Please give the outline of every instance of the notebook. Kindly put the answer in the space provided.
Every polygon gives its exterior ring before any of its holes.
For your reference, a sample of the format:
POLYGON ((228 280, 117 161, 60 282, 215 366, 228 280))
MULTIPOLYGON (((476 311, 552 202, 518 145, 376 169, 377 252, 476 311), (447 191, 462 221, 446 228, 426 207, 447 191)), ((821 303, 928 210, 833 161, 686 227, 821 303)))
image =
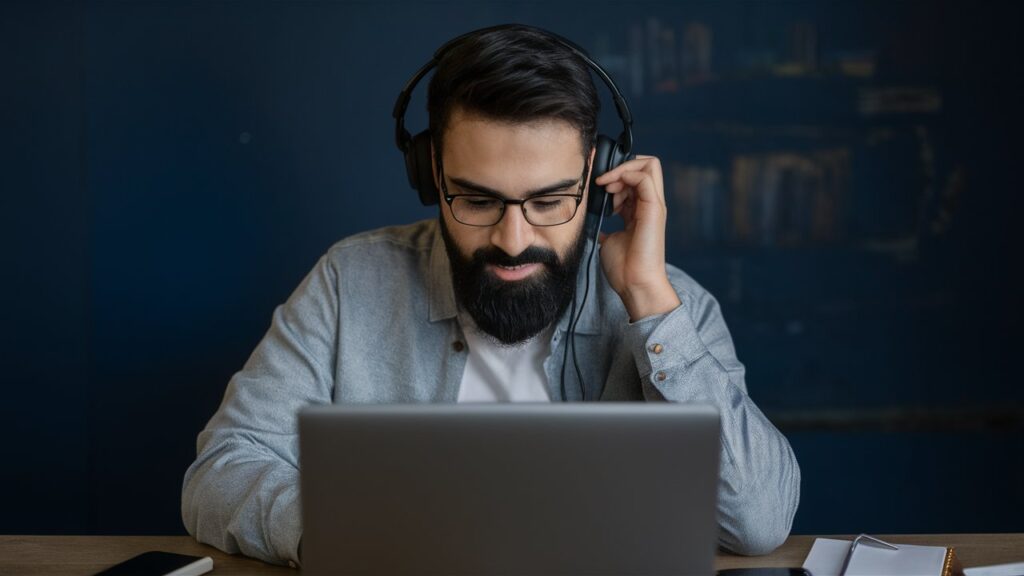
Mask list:
MULTIPOLYGON (((937 546, 926 546, 895 543, 899 550, 875 546, 859 545, 849 562, 845 576, 952 576, 957 573, 954 553, 952 548, 937 546)), ((825 538, 817 538, 802 566, 816 576, 839 576, 845 559, 851 545, 851 541, 825 538)))

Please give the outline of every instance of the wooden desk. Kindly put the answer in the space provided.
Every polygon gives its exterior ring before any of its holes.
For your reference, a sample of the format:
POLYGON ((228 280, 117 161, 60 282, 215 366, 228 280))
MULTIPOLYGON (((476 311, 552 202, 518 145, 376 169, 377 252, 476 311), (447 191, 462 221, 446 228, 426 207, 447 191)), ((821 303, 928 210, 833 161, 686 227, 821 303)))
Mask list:
MULTIPOLYGON (((239 556, 227 555, 211 547, 199 544, 187 536, 0 536, 0 576, 67 575, 81 576, 89 575, 145 551, 157 550, 212 557, 214 561, 213 575, 248 575, 253 576, 283 574, 297 575, 298 571, 286 567, 274 566, 239 556)), ((1024 561, 1024 534, 961 534, 957 535, 877 535, 886 540, 897 544, 954 545, 964 567, 1024 561)), ((719 553, 715 568, 775 566, 779 567, 800 566, 812 545, 814 536, 793 536, 771 555, 759 557, 743 557, 719 553)))

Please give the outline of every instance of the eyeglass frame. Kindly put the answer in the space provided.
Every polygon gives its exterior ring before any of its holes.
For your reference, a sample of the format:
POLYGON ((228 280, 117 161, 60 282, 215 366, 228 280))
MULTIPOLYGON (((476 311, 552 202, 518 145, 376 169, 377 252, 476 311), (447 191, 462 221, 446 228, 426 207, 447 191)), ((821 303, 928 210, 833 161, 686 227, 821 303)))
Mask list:
POLYGON ((437 160, 437 165, 442 195, 443 195, 454 220, 463 225, 475 227, 489 227, 498 225, 504 217, 508 204, 519 205, 525 219, 531 226, 542 227, 551 227, 565 225, 572 221, 576 216, 584 194, 584 190, 589 178, 590 161, 589 157, 585 158, 583 173, 581 177, 577 194, 566 194, 552 193, 533 196, 523 199, 508 199, 502 196, 483 193, 457 194, 450 194, 448 190, 442 161, 440 156, 437 160), (452 203, 456 198, 465 196, 490 198, 502 202, 500 217, 493 224, 471 224, 461 221, 455 216, 452 203), (566 221, 555 224, 534 224, 528 215, 525 205, 529 201, 540 198, 554 197, 554 196, 574 198, 576 202, 573 213, 566 221))

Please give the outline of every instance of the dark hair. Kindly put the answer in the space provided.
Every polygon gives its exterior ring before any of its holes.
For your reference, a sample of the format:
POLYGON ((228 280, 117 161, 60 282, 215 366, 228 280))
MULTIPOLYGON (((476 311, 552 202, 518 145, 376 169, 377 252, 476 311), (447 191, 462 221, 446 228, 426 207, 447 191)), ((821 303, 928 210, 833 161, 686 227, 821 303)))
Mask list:
POLYGON ((542 31, 526 26, 512 26, 472 35, 454 45, 442 55, 429 85, 427 106, 432 140, 439 160, 445 134, 453 109, 458 108, 492 119, 517 123, 552 118, 563 120, 578 129, 585 158, 596 140, 596 126, 600 103, 587 63, 561 43, 542 31))

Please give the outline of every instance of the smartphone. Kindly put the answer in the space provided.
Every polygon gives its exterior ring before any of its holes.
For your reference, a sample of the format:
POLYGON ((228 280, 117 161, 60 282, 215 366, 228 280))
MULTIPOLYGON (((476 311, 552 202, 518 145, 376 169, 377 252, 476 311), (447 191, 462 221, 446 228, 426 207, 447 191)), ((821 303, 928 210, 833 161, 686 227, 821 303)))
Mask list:
POLYGON ((98 573, 94 576, 125 576, 129 575, 138 576, 197 576, 213 570, 213 563, 212 558, 187 555, 157 551, 150 551, 138 555, 98 573))

